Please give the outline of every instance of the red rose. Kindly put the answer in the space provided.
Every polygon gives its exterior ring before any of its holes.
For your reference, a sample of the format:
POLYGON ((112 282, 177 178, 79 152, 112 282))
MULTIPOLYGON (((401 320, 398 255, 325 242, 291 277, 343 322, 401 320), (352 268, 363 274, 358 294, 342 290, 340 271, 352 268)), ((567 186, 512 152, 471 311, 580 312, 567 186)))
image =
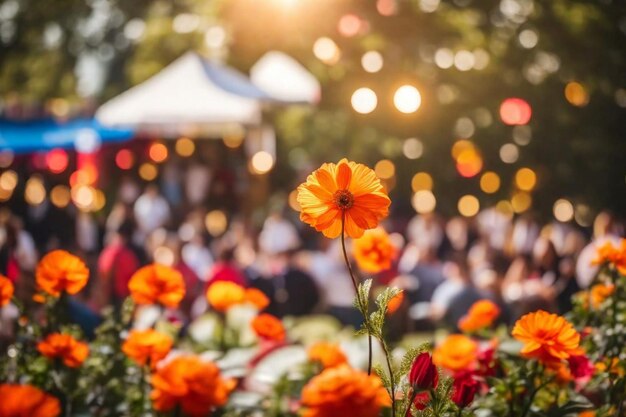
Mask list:
POLYGON ((455 379, 454 383, 453 383, 451 399, 459 408, 464 408, 468 406, 473 400, 479 388, 479 383, 470 375, 465 375, 455 379))
POLYGON ((437 387, 438 381, 438 369, 434 364, 431 357, 428 353, 425 352, 418 355, 413 362, 409 375, 409 382, 413 387, 414 390, 428 390, 437 387))

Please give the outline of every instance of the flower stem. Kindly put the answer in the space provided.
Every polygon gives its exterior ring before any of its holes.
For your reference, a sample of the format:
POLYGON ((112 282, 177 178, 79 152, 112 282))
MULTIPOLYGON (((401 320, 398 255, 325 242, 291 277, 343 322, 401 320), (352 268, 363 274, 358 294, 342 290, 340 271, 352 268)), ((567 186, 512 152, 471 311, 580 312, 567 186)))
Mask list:
POLYGON ((395 417, 396 413, 395 412, 395 384, 393 368, 391 362, 391 356, 386 344, 383 339, 381 343, 386 359, 387 366, 389 371, 389 375, 391 392, 391 403, 392 417, 395 417))
POLYGON ((341 230, 341 245, 344 259, 356 293, 357 301, 360 307, 361 312, 363 316, 368 335, 368 375, 371 375, 372 363, 372 336, 369 323, 368 313, 366 310, 366 305, 365 300, 362 300, 358 287, 357 280, 348 257, 345 242, 345 211, 342 211, 341 230))

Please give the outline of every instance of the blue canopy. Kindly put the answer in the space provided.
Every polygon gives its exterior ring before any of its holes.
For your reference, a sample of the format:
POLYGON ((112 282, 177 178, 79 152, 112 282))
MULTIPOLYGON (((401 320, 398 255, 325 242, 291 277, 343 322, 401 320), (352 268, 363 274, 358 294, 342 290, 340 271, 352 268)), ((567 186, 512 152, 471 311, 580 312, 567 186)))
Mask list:
POLYGON ((97 119, 77 119, 62 123, 50 119, 26 122, 9 121, 0 119, 0 151, 11 151, 15 153, 25 153, 50 150, 55 148, 74 149, 80 152, 88 153, 98 149, 100 144, 122 142, 129 140, 134 136, 134 131, 130 129, 125 129, 105 127, 96 120, 97 119))

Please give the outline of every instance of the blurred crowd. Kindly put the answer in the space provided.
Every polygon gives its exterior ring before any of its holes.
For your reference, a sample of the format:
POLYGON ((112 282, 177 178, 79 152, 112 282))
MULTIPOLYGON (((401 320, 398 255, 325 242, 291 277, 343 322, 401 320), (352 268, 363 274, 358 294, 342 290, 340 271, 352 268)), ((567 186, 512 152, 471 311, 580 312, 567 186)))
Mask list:
MULTIPOLYGON (((141 189, 139 183, 129 179, 118 187, 116 200, 107 216, 100 218, 78 211, 62 216, 50 205, 20 212, 11 212, 8 206, 0 210, 0 272, 15 282, 19 298, 33 307, 34 276, 38 259, 44 253, 56 248, 66 249, 82 257, 90 267, 91 277, 88 289, 73 299, 78 322, 85 327, 94 327, 103 308, 110 305, 118 306, 128 294, 127 282, 140 266, 153 262, 163 263, 177 269, 185 278, 187 293, 176 316, 186 323, 208 311, 204 292, 215 281, 229 281, 262 290, 272 301, 267 311, 280 317, 328 313, 346 325, 359 326, 361 315, 353 306, 354 290, 343 260, 339 239, 330 240, 298 221, 297 213, 286 205, 271 211, 258 228, 225 210, 207 217, 206 200, 214 197, 208 192, 209 178, 198 166, 195 178, 185 187, 185 182, 153 183, 141 189), (63 239, 58 236, 71 223, 75 239, 63 239)), ((530 215, 515 216, 489 207, 472 218, 456 217, 446 218, 435 213, 403 219, 393 215, 383 224, 399 252, 391 268, 374 276, 375 284, 401 287, 405 294, 403 305, 393 318, 396 335, 417 331, 429 331, 442 326, 453 328, 476 300, 487 298, 496 302, 503 312, 500 319, 508 324, 526 312, 541 309, 563 313, 571 308, 571 296, 591 283, 594 272, 591 262, 597 242, 624 236, 624 221, 607 212, 598 214, 592 227, 584 230, 575 225, 557 222, 541 224, 530 215)))

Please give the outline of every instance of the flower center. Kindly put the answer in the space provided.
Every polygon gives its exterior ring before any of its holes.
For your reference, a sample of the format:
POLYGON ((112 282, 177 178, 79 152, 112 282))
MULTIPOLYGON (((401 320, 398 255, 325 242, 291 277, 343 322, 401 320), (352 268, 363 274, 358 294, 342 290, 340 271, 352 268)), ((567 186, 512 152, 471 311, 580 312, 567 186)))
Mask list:
POLYGON ((354 203, 354 198, 353 194, 349 191, 344 189, 345 190, 339 190, 335 192, 333 196, 333 200, 335 204, 338 208, 342 210, 346 210, 352 207, 354 203))

